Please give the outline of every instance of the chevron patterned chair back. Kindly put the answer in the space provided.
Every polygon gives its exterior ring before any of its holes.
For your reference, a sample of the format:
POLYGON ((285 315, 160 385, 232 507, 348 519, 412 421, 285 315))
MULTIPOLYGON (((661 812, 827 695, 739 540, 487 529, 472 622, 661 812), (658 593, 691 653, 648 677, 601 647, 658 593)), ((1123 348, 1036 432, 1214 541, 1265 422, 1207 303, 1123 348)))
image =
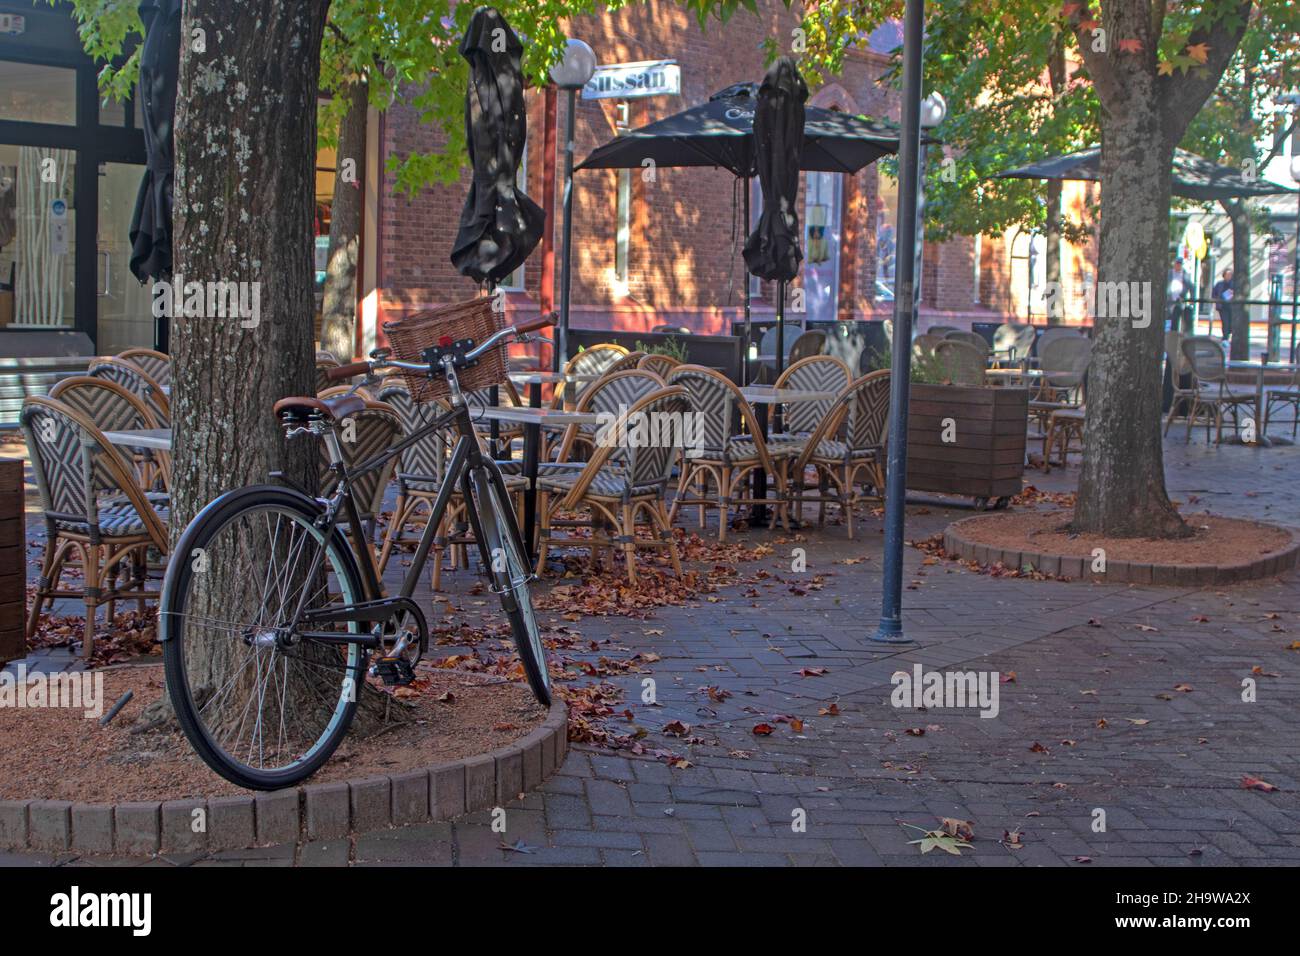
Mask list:
MULTIPOLYGON (((650 393, 665 387, 664 379, 652 372, 640 369, 629 369, 621 371, 608 373, 584 392, 576 411, 616 416, 650 393)), ((569 427, 564 436, 557 460, 561 462, 569 461, 576 442, 593 447, 599 424, 577 424, 569 427)))
POLYGON ((153 381, 163 388, 169 388, 171 384, 172 373, 170 357, 164 353, 145 348, 128 348, 118 353, 117 358, 135 365, 142 369, 153 381))
MULTIPOLYGON (((104 377, 74 376, 60 381, 51 389, 49 396, 77 410, 94 423, 102 431, 151 430, 160 428, 158 421, 141 399, 113 380, 104 377)), ((170 487, 170 453, 145 448, 133 449, 141 487, 150 488, 155 484, 154 477, 160 479, 162 491, 170 487), (157 476, 152 472, 156 466, 157 476)))
POLYGON ((881 370, 859 378, 846 388, 843 401, 847 409, 844 432, 850 455, 860 455, 870 451, 883 452, 888 433, 890 398, 890 379, 888 370, 881 370))
POLYGON ((772 505, 772 527, 779 518, 788 529, 786 474, 790 461, 802 446, 802 439, 781 439, 774 435, 771 446, 765 439, 756 414, 738 387, 723 375, 705 366, 683 365, 674 370, 667 384, 685 388, 695 414, 695 441, 684 457, 682 472, 669 518, 674 518, 681 506, 697 506, 700 527, 704 527, 704 511, 715 507, 719 512, 719 541, 725 540, 731 507, 741 505, 772 505), (747 491, 747 483, 759 468, 772 477, 777 497, 759 499, 747 491), (741 435, 737 421, 744 423, 747 433, 741 435), (687 494, 688 489, 697 489, 694 495, 687 494), (709 495, 710 486, 718 490, 709 495))
MULTIPOLYGON (((613 343, 599 343, 577 353, 566 364, 563 370, 564 374, 601 376, 627 354, 629 349, 613 343)), ((551 403, 552 407, 559 408, 564 407, 566 403, 575 407, 585 389, 595 382, 586 382, 564 383, 556 387, 551 403)))
POLYGON ((649 353, 644 355, 639 359, 637 367, 656 373, 662 378, 666 380, 673 370, 683 363, 671 356, 657 353, 649 353))
POLYGON ((122 386, 142 400, 153 414, 160 427, 168 428, 171 424, 169 399, 162 386, 136 364, 114 357, 94 359, 89 365, 88 376, 106 378, 122 386))
MULTIPOLYGON (((402 433, 402 424, 396 409, 385 403, 367 400, 365 408, 341 424, 343 435, 340 444, 345 464, 350 469, 376 456, 400 440, 402 433)), ((352 489, 358 510, 367 527, 367 537, 372 529, 374 518, 380 511, 385 490, 397 464, 395 458, 381 468, 375 469, 353 480, 352 489)), ((321 495, 332 494, 338 479, 329 469, 326 449, 322 441, 320 452, 321 495)))
MULTIPOLYGON (((424 437, 403 451, 399 457, 396 472, 400 492, 413 491, 436 493, 445 475, 450 445, 456 439, 450 427, 424 437)), ((396 382, 385 386, 379 392, 378 401, 391 407, 397 415, 401 426, 402 437, 407 436, 450 409, 443 401, 416 404, 404 382, 396 382)))
MULTIPOLYGON (((838 357, 827 355, 813 355, 793 363, 785 370, 777 381, 776 388, 819 392, 830 392, 838 396, 848 384, 850 377, 847 365, 838 357)), ((788 434, 805 435, 813 432, 831 409, 835 399, 829 398, 823 400, 791 403, 786 406, 784 414, 784 428, 788 434)))

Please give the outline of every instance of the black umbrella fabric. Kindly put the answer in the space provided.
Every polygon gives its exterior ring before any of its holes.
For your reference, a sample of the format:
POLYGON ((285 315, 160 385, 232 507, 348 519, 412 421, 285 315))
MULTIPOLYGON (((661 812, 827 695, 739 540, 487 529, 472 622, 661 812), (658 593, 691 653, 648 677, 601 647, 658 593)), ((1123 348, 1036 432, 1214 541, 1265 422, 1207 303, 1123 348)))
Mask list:
POLYGON ((492 7, 482 7, 474 13, 459 50, 470 64, 470 81, 466 92, 465 121, 472 180, 451 255, 452 264, 463 274, 479 282, 497 282, 519 268, 540 240, 545 220, 545 212, 516 187, 516 175, 526 142, 526 117, 521 66, 522 44, 501 14, 492 7))
POLYGON ((172 270, 173 167, 174 163, 173 135, 180 51, 182 0, 144 0, 138 12, 147 30, 140 54, 138 98, 146 150, 146 168, 137 197, 129 233, 132 250, 129 267, 140 283, 169 276, 172 270))
POLYGON ((754 231, 746 240, 743 254, 749 272, 759 278, 785 282, 797 277, 802 257, 799 242, 799 222, 796 208, 802 152, 804 143, 804 118, 807 87, 791 59, 783 57, 772 66, 760 89, 754 123, 755 159, 763 200, 763 210, 754 231))
MULTIPOLYGON (((1200 156, 1178 148, 1174 156, 1172 171, 1172 193, 1179 197, 1201 201, 1216 201, 1222 199, 1292 193, 1293 189, 1260 178, 1248 179, 1236 168, 1216 164, 1200 156)), ((997 174, 994 178, 1040 179, 1100 181, 1100 147, 1093 147, 1074 153, 1048 158, 1032 164, 997 174)))
POLYGON ((763 199, 763 209, 758 224, 744 245, 744 258, 750 274, 778 282, 777 349, 776 364, 778 377, 782 369, 784 354, 783 330, 785 283, 796 277, 803 257, 799 245, 799 222, 796 208, 804 143, 805 111, 808 90, 792 59, 784 56, 772 65, 760 88, 754 119, 755 162, 763 199))
MULTIPOLYGON (((743 178, 756 175, 754 129, 759 84, 741 83, 714 94, 708 101, 627 133, 595 149, 576 169, 639 168, 648 160, 661 167, 722 167, 743 178)), ((804 147, 801 170, 854 173, 883 156, 898 152, 898 129, 884 123, 826 109, 805 108, 804 147)))

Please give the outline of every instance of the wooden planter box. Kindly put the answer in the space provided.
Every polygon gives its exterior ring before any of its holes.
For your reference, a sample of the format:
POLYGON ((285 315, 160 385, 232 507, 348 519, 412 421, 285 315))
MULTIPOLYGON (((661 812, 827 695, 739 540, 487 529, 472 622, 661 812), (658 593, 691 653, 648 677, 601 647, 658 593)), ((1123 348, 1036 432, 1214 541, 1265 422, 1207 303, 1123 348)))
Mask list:
POLYGON ((1000 505, 1021 491, 1025 457, 1029 390, 1023 388, 913 384, 911 388, 908 425, 907 489, 973 497, 980 508, 991 502, 1000 505))
POLYGON ((24 522, 23 461, 0 461, 0 664, 27 656, 24 633, 25 593, 25 539, 24 522))

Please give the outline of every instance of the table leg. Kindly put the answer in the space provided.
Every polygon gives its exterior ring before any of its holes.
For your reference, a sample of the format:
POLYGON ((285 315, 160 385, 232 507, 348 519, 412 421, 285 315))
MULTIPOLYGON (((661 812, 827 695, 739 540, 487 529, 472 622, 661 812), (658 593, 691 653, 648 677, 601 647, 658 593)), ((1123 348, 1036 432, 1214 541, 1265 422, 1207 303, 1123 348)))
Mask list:
POLYGON ((1258 424, 1257 441, 1263 442, 1267 440, 1266 434, 1267 426, 1267 409, 1264 403, 1264 389, 1265 365, 1261 362, 1257 386, 1257 393, 1256 416, 1258 424))
MULTIPOLYGON (((524 427, 524 474, 528 481, 528 485, 525 491, 524 524, 523 533, 531 561, 535 561, 537 552, 536 537, 539 460, 541 425, 531 422, 524 427)), ((536 382, 529 385, 529 405, 533 408, 541 408, 541 382, 536 382)))
MULTIPOLYGON (((764 500, 767 494, 767 474, 760 466, 752 474, 752 492, 755 499, 764 500)), ((768 508, 760 503, 752 506, 749 521, 750 525, 754 527, 765 526, 769 520, 768 508)), ((766 440, 769 433, 769 406, 764 403, 755 403, 755 410, 762 434, 766 440)), ((726 520, 726 516, 722 515, 720 520, 726 520)))

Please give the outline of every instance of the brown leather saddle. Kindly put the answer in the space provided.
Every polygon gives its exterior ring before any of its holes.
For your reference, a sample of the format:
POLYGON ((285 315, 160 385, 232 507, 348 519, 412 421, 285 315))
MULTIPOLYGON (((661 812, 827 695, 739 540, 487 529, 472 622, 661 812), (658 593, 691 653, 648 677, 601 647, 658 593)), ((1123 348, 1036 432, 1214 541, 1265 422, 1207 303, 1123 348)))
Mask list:
POLYGON ((274 413, 283 420, 296 423, 318 420, 330 423, 337 422, 363 411, 366 407, 365 397, 353 394, 326 398, 307 396, 290 396, 277 401, 274 406, 274 413))

